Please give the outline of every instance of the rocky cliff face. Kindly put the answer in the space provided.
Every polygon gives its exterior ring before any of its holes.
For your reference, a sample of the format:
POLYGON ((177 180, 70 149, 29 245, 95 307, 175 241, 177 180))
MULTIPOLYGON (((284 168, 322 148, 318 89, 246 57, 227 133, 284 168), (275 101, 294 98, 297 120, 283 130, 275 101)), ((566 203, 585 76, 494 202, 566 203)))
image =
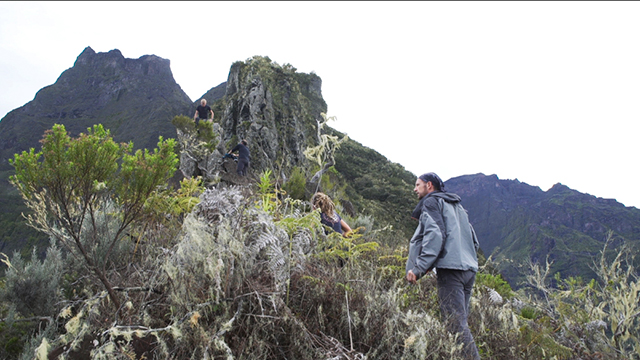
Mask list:
POLYGON ((317 144, 316 131, 317 120, 322 112, 326 112, 326 104, 322 98, 320 78, 313 74, 296 73, 292 66, 280 66, 263 57, 255 57, 244 62, 236 62, 231 68, 228 79, 225 97, 225 109, 221 124, 224 129, 223 145, 228 149, 236 145, 242 138, 248 141, 251 154, 251 166, 255 169, 276 168, 289 169, 295 166, 305 165, 307 161, 302 152, 308 147, 317 144))
POLYGON ((547 257, 554 262, 553 269, 564 276, 581 276, 588 279, 594 276, 590 264, 602 249, 608 232, 612 231, 617 240, 616 244, 626 241, 632 246, 640 249, 640 209, 625 206, 612 199, 602 199, 573 190, 559 183, 546 192, 517 180, 500 180, 494 175, 475 174, 452 178, 445 183, 447 191, 459 194, 477 233, 483 250, 488 257, 492 253, 495 259, 503 262, 501 268, 514 286, 521 277, 519 266, 530 260, 544 264, 547 257))
POLYGON ((294 166, 307 167, 308 162, 303 153, 307 147, 317 144, 317 119, 321 118, 321 113, 326 111, 326 105, 321 94, 321 80, 317 75, 299 73, 289 65, 281 66, 264 57, 256 56, 244 62, 237 62, 232 65, 226 82, 213 88, 203 95, 214 111, 213 135, 217 145, 214 149, 208 149, 201 141, 207 137, 188 126, 178 126, 178 138, 182 146, 180 170, 185 177, 201 176, 214 181, 221 179, 235 184, 247 181, 234 175, 236 165, 231 159, 223 160, 223 156, 241 140, 246 138, 251 154, 250 177, 256 178, 262 170, 270 169, 280 171, 279 175, 283 180, 294 166))

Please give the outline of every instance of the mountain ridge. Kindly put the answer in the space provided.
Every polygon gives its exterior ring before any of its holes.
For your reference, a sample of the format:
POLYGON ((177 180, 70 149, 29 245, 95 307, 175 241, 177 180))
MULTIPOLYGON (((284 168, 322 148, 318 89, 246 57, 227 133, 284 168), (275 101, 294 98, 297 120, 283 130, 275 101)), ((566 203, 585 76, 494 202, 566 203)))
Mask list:
MULTIPOLYGON (((99 54, 87 46, 77 58, 73 67, 63 72, 55 83, 39 90, 33 100, 9 113, 0 122, 0 225, 0 251, 9 252, 11 239, 18 239, 30 247, 36 242, 35 234, 15 224, 20 223, 21 200, 7 181, 12 169, 7 160, 15 153, 36 146, 43 133, 59 120, 73 136, 99 121, 112 132, 117 142, 133 140, 135 148, 153 148, 159 136, 176 138, 176 129, 170 122, 176 114, 192 118, 196 103, 205 97, 216 113, 215 121, 222 129, 218 153, 205 160, 212 164, 241 138, 248 138, 252 147, 252 168, 256 171, 281 166, 279 175, 285 180, 293 167, 310 167, 302 153, 305 148, 317 144, 316 134, 317 120, 327 107, 321 92, 322 79, 314 74, 297 73, 291 65, 279 66, 266 57, 256 57, 232 64, 227 81, 214 87, 192 102, 172 77, 169 60, 147 54, 137 59, 126 59, 118 49, 99 54)), ((546 191, 518 180, 504 180, 495 175, 480 174, 456 176, 445 182, 447 190, 460 195, 479 236, 483 252, 506 264, 501 269, 513 284, 519 280, 518 270, 505 260, 544 261, 547 256, 556 261, 555 270, 572 275, 589 274, 588 260, 600 250, 607 232, 611 230, 623 240, 637 243, 640 238, 640 209, 625 206, 614 199, 604 199, 579 192, 559 183, 546 191)), ((396 245, 405 245, 416 226, 409 214, 418 201, 412 191, 416 175, 371 149, 350 138, 335 151, 335 172, 329 174, 336 188, 332 190, 338 201, 364 215, 374 217, 377 225, 392 224, 397 231, 396 245)), ((328 127, 327 134, 341 138, 346 135, 328 127)))
POLYGON ((517 265, 524 265, 529 260, 543 264, 548 259, 554 261, 553 270, 567 276, 580 276, 591 278, 595 275, 590 267, 591 261, 603 248, 607 235, 611 231, 618 240, 616 244, 629 243, 638 249, 640 234, 640 210, 634 207, 627 207, 613 199, 600 198, 574 190, 560 183, 545 191, 517 180, 501 180, 495 175, 474 174, 456 177, 445 182, 446 189, 461 196, 463 205, 468 210, 470 219, 476 230, 483 250, 488 257, 491 253, 497 261, 506 263, 501 269, 507 280, 514 284, 523 279, 517 265))
POLYGON ((87 46, 75 61, 74 66, 62 72, 54 84, 45 87, 38 91, 33 100, 20 107, 9 112, 0 122, 2 126, 0 153, 0 169, 9 169, 8 159, 15 153, 36 146, 40 137, 29 136, 25 131, 42 134, 56 122, 65 125, 69 133, 74 136, 96 123, 98 118, 112 133, 116 141, 123 141, 129 133, 145 134, 133 144, 138 148, 153 148, 159 135, 166 137, 175 137, 175 130, 169 121, 177 113, 183 113, 190 107, 191 101, 174 80, 170 68, 170 61, 153 55, 145 55, 137 59, 125 59, 119 50, 112 50, 106 53, 97 53, 87 46), (146 112, 147 116, 137 117, 146 112), (25 129, 25 121, 29 124, 25 129), (145 89, 142 95, 140 89, 145 89))

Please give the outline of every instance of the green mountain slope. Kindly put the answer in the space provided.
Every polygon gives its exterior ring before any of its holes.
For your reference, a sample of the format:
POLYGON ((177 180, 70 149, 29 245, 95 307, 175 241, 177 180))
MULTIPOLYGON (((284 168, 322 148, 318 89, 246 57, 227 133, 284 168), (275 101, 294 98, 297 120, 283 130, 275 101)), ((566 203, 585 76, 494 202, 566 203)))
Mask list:
POLYGON ((476 174, 457 177, 445 182, 447 190, 459 194, 479 237, 482 248, 487 255, 492 254, 506 277, 513 285, 517 285, 528 262, 544 263, 548 259, 553 262, 552 272, 560 272, 562 276, 580 276, 586 279, 593 279, 592 263, 602 249, 608 232, 612 231, 617 240, 614 246, 626 242, 635 249, 640 249, 640 210, 634 207, 626 207, 612 199, 602 199, 573 190, 559 183, 546 192, 516 180, 501 180, 495 175, 476 174))

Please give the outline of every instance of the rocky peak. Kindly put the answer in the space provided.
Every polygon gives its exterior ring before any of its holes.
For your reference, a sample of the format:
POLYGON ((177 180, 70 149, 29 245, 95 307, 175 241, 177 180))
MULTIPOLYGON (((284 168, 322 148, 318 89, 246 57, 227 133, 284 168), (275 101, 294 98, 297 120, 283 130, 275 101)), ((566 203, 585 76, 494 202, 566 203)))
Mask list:
POLYGON ((568 191, 572 190, 570 188, 560 183, 555 183, 549 190, 550 193, 559 193, 568 191))
POLYGON ((11 112, 0 123, 0 167, 8 167, 7 158, 18 152, 37 146, 45 130, 49 129, 56 123, 63 124, 71 135, 75 136, 95 124, 101 123, 111 131, 116 141, 126 141, 133 140, 136 148, 154 148, 159 136, 176 138, 175 128, 171 124, 171 119, 177 114, 186 114, 191 111, 191 101, 175 81, 170 70, 170 61, 153 55, 146 55, 136 59, 125 58, 119 50, 115 49, 105 53, 97 53, 90 47, 86 47, 76 60, 73 67, 63 72, 55 83, 38 91, 34 100, 11 112))
POLYGON ((78 57, 73 68, 88 67, 94 70, 104 71, 108 69, 112 69, 117 72, 127 72, 139 75, 149 76, 166 75, 172 76, 170 68, 170 61, 159 57, 155 55, 145 55, 137 59, 131 59, 125 58, 117 48, 105 53, 96 53, 91 47, 87 47, 78 57))
POLYGON ((236 163, 229 159, 223 159, 223 155, 243 139, 247 140, 251 156, 250 174, 258 175, 263 169, 280 170, 283 179, 294 166, 307 166, 308 162, 303 153, 307 147, 317 145, 317 119, 321 119, 321 113, 326 111, 326 104, 322 98, 320 78, 314 74, 297 73, 295 68, 289 65, 281 66, 272 62, 269 58, 256 56, 244 62, 236 62, 231 67, 227 81, 211 89, 200 98, 206 98, 216 113, 216 122, 219 112, 222 120, 213 124, 213 137, 217 145, 211 148, 212 142, 203 147, 204 132, 211 130, 194 125, 187 119, 174 119, 182 149, 180 170, 185 177, 200 176, 213 181, 221 180, 240 185, 245 180, 235 176, 236 163))
POLYGON ((75 62, 73 66, 82 65, 86 65, 96 54, 94 50, 89 46, 87 46, 78 57, 75 62))
POLYGON ((235 146, 241 139, 247 139, 251 153, 251 165, 253 169, 276 168, 281 167, 289 169, 295 166, 305 165, 307 161, 303 153, 306 148, 317 143, 316 126, 321 113, 326 111, 326 105, 321 95, 321 79, 315 75, 297 73, 295 68, 289 65, 281 66, 272 62, 269 58, 256 56, 244 62, 235 62, 230 69, 225 96, 225 109, 221 124, 224 130, 223 145, 228 148, 235 146))

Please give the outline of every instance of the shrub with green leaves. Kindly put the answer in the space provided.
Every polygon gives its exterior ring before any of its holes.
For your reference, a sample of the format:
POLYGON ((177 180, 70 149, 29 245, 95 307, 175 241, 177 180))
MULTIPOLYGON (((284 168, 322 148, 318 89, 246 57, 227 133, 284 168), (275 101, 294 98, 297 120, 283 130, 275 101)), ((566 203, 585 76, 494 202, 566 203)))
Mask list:
POLYGON ((136 225, 131 229, 130 234, 136 240, 136 244, 139 245, 141 241, 145 239, 159 245, 167 245, 172 242, 179 231, 184 219, 200 201, 199 196, 204 190, 203 181, 202 177, 195 177, 193 178, 186 178, 180 181, 180 188, 176 190, 170 187, 161 187, 152 193, 145 203, 144 211, 144 215, 136 225))
MULTIPOLYGON (((546 333, 549 337, 557 333, 556 341, 564 342, 563 346, 572 348, 582 356, 595 356, 600 353, 604 358, 640 358, 640 291, 640 283, 629 248, 625 244, 617 250, 617 254, 612 260, 607 255, 613 241, 613 234, 609 233, 599 259, 593 266, 598 278, 586 283, 579 278, 562 279, 558 273, 555 278, 558 287, 551 287, 550 282, 551 264, 548 260, 544 267, 538 264, 531 264, 532 271, 527 277, 533 291, 528 293, 530 302, 539 316, 536 326, 540 326, 539 322, 556 322, 559 326, 551 333, 548 328, 543 328, 542 333, 546 333)), ((530 337, 537 340, 541 335, 534 335, 530 337)), ((527 310, 523 316, 532 317, 527 310)))
POLYGON ((200 120, 197 125, 193 119, 183 115, 179 115, 172 118, 172 123, 179 131, 178 133, 183 149, 193 150, 199 147, 201 147, 211 152, 215 150, 220 141, 218 134, 214 130, 214 126, 218 126, 218 124, 204 120, 200 120))
POLYGON ((511 287, 504 279, 500 274, 494 275, 487 273, 477 273, 475 284, 476 288, 484 286, 494 290, 502 297, 507 300, 513 298, 514 293, 511 287))
POLYGON ((174 174, 178 160, 174 150, 175 143, 173 139, 164 140, 160 137, 157 148, 152 152, 146 149, 131 153, 132 144, 116 144, 108 131, 98 124, 75 138, 69 137, 63 125, 56 125, 43 136, 41 151, 37 152, 33 149, 15 155, 11 162, 17 173, 9 179, 20 192, 26 204, 34 212, 26 217, 29 225, 53 237, 75 257, 83 259, 86 268, 103 284, 117 309, 121 306, 107 273, 111 265, 111 256, 127 233, 128 227, 142 216, 145 203, 158 186, 165 183, 174 174), (96 222, 100 216, 105 222, 96 222))
POLYGON ((288 180, 283 184, 283 188, 291 198, 298 200, 306 200, 306 179, 303 168, 298 167, 294 167, 288 180))
MULTIPOLYGON (((109 278, 118 280, 119 307, 114 310, 110 294, 85 276, 75 263, 67 266, 73 273, 66 280, 58 321, 60 328, 39 332, 27 343, 19 332, 28 329, 0 322, 5 330, 0 338, 15 354, 24 347, 23 359, 31 359, 36 351, 43 356, 59 352, 63 358, 72 358, 85 351, 91 358, 316 359, 462 359, 461 347, 455 334, 448 333, 440 317, 435 276, 425 276, 414 286, 404 280, 408 238, 392 249, 389 239, 399 237, 397 229, 390 228, 364 230, 358 225, 373 224, 373 218, 359 213, 349 220, 355 229, 350 238, 331 232, 326 236, 317 211, 308 211, 302 201, 280 196, 269 171, 263 172, 256 186, 237 187, 220 183, 204 190, 196 178, 184 182, 181 189, 158 188, 146 199, 138 226, 130 226, 114 247, 97 244, 92 234, 116 234, 123 214, 122 201, 113 200, 97 203, 101 209, 80 225, 80 243, 101 259, 111 250, 109 278), (132 257, 134 245, 139 256, 132 257)), ((613 262, 602 260, 602 281, 585 284, 578 279, 556 277, 557 288, 551 287, 549 268, 532 268, 532 294, 513 294, 500 275, 482 268, 476 279, 476 291, 472 294, 469 324, 483 359, 600 359, 634 358, 637 347, 638 281, 624 251, 613 262), (491 296, 497 292, 509 301, 495 302, 491 296)), ((109 182, 96 187, 105 192, 109 182)), ((4 305, 20 300, 6 299, 4 305)))

